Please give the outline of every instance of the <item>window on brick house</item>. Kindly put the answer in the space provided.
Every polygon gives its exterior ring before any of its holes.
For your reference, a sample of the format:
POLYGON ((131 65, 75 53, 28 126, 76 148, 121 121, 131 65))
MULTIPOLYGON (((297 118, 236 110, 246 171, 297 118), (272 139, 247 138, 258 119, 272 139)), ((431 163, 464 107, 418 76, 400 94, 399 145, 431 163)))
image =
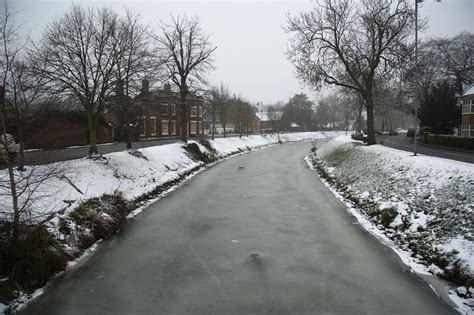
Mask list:
POLYGON ((191 117, 197 117, 197 106, 191 106, 191 117))
POLYGON ((156 117, 152 116, 150 118, 150 135, 152 136, 156 136, 156 117))
POLYGON ((176 122, 175 120, 171 120, 169 125, 169 129, 170 135, 176 135, 176 122))
POLYGON ((164 135, 168 135, 169 133, 169 127, 168 120, 162 120, 161 123, 161 130, 162 130, 161 134, 164 135))
POLYGON ((191 122, 190 123, 190 134, 194 134, 193 135, 197 134, 197 122, 193 121, 191 122))
POLYGON ((146 136, 146 117, 142 117, 140 127, 140 136, 146 136))
POLYGON ((161 104, 161 114, 164 115, 168 115, 169 113, 169 111, 168 104, 161 104))

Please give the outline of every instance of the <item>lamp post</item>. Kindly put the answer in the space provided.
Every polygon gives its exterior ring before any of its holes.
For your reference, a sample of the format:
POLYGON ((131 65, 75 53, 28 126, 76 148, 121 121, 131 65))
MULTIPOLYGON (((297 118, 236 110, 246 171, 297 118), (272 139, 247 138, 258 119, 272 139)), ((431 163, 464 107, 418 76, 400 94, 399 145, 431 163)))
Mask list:
POLYGON ((419 89, 418 82, 419 84, 418 71, 419 71, 418 66, 418 3, 423 1, 417 0, 415 0, 415 119, 414 146, 414 156, 417 156, 417 152, 418 122, 418 117, 419 95, 419 89))

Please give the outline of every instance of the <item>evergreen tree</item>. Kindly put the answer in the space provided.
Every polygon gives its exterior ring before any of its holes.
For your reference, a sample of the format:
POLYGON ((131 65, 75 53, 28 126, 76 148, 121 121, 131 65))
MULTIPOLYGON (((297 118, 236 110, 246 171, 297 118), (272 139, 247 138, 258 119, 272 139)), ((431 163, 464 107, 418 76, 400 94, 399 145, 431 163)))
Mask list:
POLYGON ((441 134, 452 134, 455 127, 459 126, 461 122, 461 107, 457 105, 456 88, 448 83, 448 81, 443 81, 443 82, 433 85, 423 97, 421 101, 419 113, 418 113, 422 128, 423 127, 430 127, 432 133, 441 134))

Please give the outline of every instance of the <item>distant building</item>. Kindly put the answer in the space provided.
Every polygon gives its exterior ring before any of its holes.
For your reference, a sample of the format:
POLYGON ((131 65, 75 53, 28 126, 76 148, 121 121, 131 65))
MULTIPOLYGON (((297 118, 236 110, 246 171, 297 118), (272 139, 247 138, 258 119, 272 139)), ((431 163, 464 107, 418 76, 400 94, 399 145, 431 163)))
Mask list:
MULTIPOLYGON (((180 110, 181 102, 179 92, 172 91, 170 84, 165 84, 163 89, 154 90, 150 90, 148 80, 143 80, 141 93, 133 100, 140 108, 140 114, 138 118, 138 123, 135 129, 135 134, 132 138, 135 140, 143 140, 160 138, 165 137, 179 137, 181 133, 180 123, 181 121, 180 110)), ((187 95, 186 102, 187 109, 186 113, 188 122, 187 131, 187 136, 195 136, 201 134, 203 102, 203 98, 195 95, 187 95)), ((108 114, 110 122, 116 125, 115 120, 110 112, 114 110, 112 105, 108 114)))
POLYGON ((462 107, 462 111, 461 130, 460 135, 464 137, 474 137, 474 85, 471 85, 466 91, 461 98, 462 107))
POLYGON ((256 124, 260 124, 260 126, 255 127, 260 128, 264 131, 273 131, 274 127, 279 126, 279 130, 281 127, 280 122, 283 116, 284 111, 275 111, 273 112, 256 112, 255 115, 257 117, 257 121, 256 124))

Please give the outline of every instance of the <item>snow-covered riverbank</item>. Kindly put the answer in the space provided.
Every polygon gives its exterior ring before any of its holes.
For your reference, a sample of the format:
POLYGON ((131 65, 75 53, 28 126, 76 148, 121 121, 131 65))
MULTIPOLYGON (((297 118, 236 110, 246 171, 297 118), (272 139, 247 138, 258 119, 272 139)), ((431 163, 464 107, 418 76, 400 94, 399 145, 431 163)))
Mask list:
MULTIPOLYGON (((125 151, 41 166, 27 167, 33 180, 35 175, 46 174, 53 169, 58 176, 49 177, 28 194, 28 200, 20 198, 20 204, 24 204, 30 216, 43 223, 47 229, 62 246, 66 252, 74 257, 90 252, 102 235, 109 235, 117 230, 123 222, 123 213, 117 216, 117 211, 125 207, 125 212, 132 211, 126 217, 132 217, 145 209, 148 204, 156 200, 166 193, 175 189, 185 180, 211 164, 198 158, 182 142, 165 145, 145 148, 134 151, 125 151)), ((309 132, 272 135, 224 138, 209 140, 207 146, 191 141, 187 144, 196 144, 204 155, 209 155, 215 161, 244 152, 280 143, 299 141, 309 141, 341 135, 340 132, 309 132)), ((0 202, 0 207, 6 210, 11 208, 11 195, 7 184, 0 186, 0 193, 3 197, 0 202)), ((29 300, 32 296, 23 292, 16 301, 23 303, 29 300)), ((1 182, 7 183, 7 170, 1 170, 0 175, 1 182)), ((32 293, 37 296, 41 290, 32 293)), ((72 261, 68 264, 72 266, 76 263, 72 261)))
POLYGON ((352 140, 347 136, 341 136, 321 145, 307 158, 307 162, 318 171, 332 189, 347 202, 350 211, 368 231, 391 244, 401 259, 416 271, 422 273, 430 273, 453 281, 456 285, 453 289, 462 299, 452 294, 462 312, 470 313, 474 311, 474 288, 472 284, 474 273, 474 168, 472 164, 425 156, 414 157, 411 153, 397 150, 378 145, 366 146, 352 140))

